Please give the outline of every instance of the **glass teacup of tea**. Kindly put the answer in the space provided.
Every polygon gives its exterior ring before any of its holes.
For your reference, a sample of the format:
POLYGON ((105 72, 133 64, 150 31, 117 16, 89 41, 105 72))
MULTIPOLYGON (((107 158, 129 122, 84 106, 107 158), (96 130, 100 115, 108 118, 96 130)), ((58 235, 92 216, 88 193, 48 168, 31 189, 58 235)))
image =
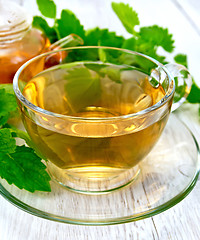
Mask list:
POLYGON ((24 125, 36 149, 47 161, 47 168, 52 178, 64 187, 80 192, 91 193, 99 193, 112 191, 126 185, 136 179, 140 171, 140 162, 152 149, 158 140, 167 122, 172 107, 176 108, 183 102, 190 90, 191 82, 191 77, 188 71, 182 66, 175 64, 163 65, 148 56, 128 50, 109 47, 73 47, 46 53, 38 56, 28 61, 19 69, 14 78, 13 86, 16 94, 24 125), (181 93, 175 93, 175 81, 183 85, 181 93), (172 103, 175 95, 176 103, 172 103))

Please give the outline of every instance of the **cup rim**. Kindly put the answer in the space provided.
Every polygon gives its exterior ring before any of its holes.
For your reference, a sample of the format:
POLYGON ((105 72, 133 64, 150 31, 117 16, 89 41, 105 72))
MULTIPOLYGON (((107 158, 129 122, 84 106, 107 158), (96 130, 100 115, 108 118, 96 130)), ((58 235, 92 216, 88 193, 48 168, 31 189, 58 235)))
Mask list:
POLYGON ((68 120, 91 121, 107 121, 120 120, 132 118, 137 117, 148 114, 148 113, 153 111, 163 106, 164 105, 172 98, 175 91, 175 86, 174 79, 173 77, 165 66, 155 59, 142 53, 126 49, 113 47, 103 46, 79 46, 75 47, 69 47, 43 53, 32 58, 23 64, 17 71, 14 76, 13 81, 13 89, 17 98, 21 101, 20 102, 33 111, 44 115, 68 120), (63 51, 75 50, 77 49, 107 49, 125 52, 130 54, 134 54, 145 58, 149 60, 155 64, 163 70, 168 75, 169 81, 169 85, 170 87, 173 82, 173 86, 170 92, 168 88, 168 90, 165 95, 160 101, 149 107, 143 110, 137 112, 124 115, 100 118, 100 117, 93 118, 87 117, 82 117, 66 115, 53 112, 43 109, 35 105, 26 99, 20 90, 18 86, 18 80, 21 73, 27 66, 33 62, 38 59, 49 55, 52 54, 63 51))

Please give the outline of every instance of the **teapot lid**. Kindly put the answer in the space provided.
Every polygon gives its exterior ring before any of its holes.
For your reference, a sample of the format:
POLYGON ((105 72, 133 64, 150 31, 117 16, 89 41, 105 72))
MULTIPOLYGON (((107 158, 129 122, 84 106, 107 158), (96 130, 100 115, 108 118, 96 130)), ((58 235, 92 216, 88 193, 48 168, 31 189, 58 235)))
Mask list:
POLYGON ((6 0, 7 1, 1 0, 0 1, 0 42, 3 41, 12 41, 22 37, 25 32, 31 27, 31 23, 32 19, 28 14, 25 9, 14 2, 6 0))

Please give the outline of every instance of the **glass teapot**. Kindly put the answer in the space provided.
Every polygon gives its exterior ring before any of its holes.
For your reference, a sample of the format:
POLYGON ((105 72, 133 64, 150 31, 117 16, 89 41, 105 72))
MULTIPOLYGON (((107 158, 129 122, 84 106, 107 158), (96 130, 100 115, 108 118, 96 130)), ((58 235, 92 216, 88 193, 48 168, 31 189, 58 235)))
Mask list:
POLYGON ((63 47, 74 46, 82 44, 82 39, 76 35, 72 34, 58 41, 53 44, 51 44, 49 40, 40 30, 36 29, 31 26, 32 19, 22 7, 11 1, 0 1, 0 83, 12 83, 14 75, 20 66, 25 62, 35 56, 48 51, 63 47))

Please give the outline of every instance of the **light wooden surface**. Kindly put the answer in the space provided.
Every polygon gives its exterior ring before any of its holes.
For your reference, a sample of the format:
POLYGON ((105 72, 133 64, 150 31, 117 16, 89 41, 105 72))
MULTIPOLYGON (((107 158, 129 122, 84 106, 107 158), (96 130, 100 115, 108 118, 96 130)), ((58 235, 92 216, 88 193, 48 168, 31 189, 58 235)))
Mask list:
MULTIPOLYGON (((200 240, 200 182, 197 182, 196 186, 190 194, 181 202, 172 208, 160 214, 148 219, 120 225, 95 227, 89 226, 77 226, 53 222, 36 217, 28 214, 9 203, 4 198, 0 197, 0 240, 64 240, 108 240, 113 240, 117 239, 122 240, 130 239, 139 240, 149 240, 153 239, 160 240, 200 240)), ((154 0, 150 1, 144 0, 136 0, 134 1, 123 1, 130 3, 138 13, 142 25, 148 25, 157 24, 161 26, 168 27, 170 32, 173 33, 176 44, 176 51, 188 54, 189 68, 197 83, 200 85, 199 69, 200 41, 200 0, 154 0)), ((92 27, 98 25, 101 27, 107 27, 112 30, 116 31, 120 34, 126 34, 123 28, 116 17, 111 12, 110 6, 111 0, 105 0, 99 1, 97 0, 56 0, 60 8, 70 8, 75 12, 85 26, 92 27), (89 14, 93 9, 94 13, 89 14)), ((200 144, 200 119, 198 116, 198 106, 184 105, 176 113, 190 128, 196 137, 200 144)), ((14 0, 23 5, 32 14, 37 14, 37 7, 34 0, 14 0)))

